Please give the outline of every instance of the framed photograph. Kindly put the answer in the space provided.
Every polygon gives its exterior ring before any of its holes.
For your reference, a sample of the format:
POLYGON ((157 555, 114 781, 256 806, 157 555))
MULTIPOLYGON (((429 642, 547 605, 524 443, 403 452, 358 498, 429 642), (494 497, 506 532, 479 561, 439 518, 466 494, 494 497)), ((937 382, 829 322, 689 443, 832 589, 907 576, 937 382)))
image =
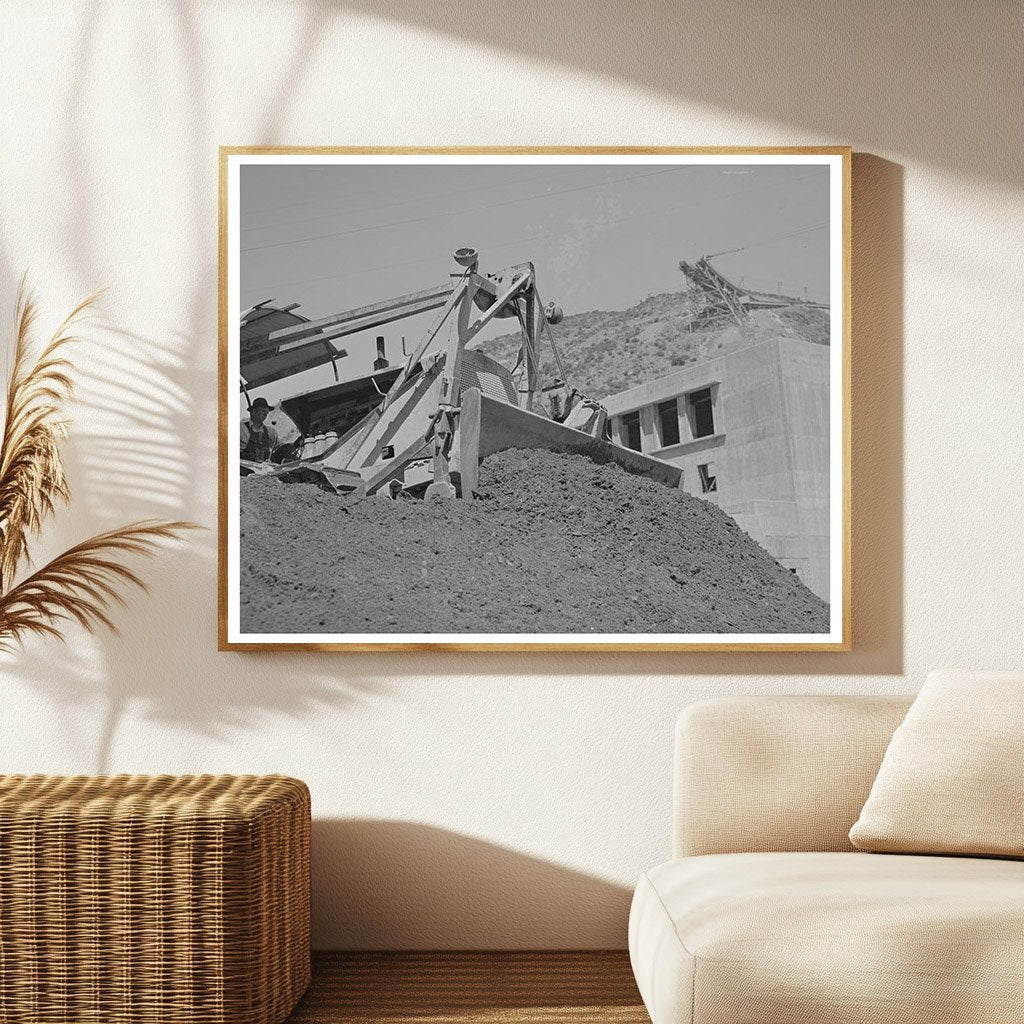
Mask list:
POLYGON ((222 148, 220 164, 220 649, 850 650, 850 150, 831 147, 691 149, 365 149, 222 148))

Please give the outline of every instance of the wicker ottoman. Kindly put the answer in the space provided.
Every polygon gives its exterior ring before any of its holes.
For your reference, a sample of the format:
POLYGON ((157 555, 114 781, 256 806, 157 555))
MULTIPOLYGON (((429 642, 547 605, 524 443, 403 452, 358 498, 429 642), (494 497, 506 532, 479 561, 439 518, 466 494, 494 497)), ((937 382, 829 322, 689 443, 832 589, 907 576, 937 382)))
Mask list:
POLYGON ((6 1024, 189 1024, 276 1024, 286 1019, 310 979, 310 800, 305 784, 283 776, 84 777, 0 776, 0 1020, 6 1024))

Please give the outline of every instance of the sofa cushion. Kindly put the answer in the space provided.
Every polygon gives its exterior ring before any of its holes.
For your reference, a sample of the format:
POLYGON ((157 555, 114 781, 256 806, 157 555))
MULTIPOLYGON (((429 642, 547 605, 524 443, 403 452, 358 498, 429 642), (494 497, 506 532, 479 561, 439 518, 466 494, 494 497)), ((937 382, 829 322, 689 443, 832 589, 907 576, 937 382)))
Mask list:
POLYGON ((920 693, 891 740, 866 803, 849 834, 856 847, 874 852, 955 854, 1024 857, 1024 752, 1024 673, 940 671, 930 673, 920 693))
POLYGON ((937 1021, 979 1024, 1024 1020, 1024 867, 1019 861, 830 853, 757 853, 699 856, 671 861, 644 874, 636 890, 630 918, 630 955, 637 982, 653 1024, 930 1024, 937 1021))
POLYGON ((679 715, 676 732, 674 857, 722 853, 784 851, 853 852, 848 833, 864 804, 892 735, 909 710, 911 699, 875 696, 787 695, 721 697, 689 705, 679 715))

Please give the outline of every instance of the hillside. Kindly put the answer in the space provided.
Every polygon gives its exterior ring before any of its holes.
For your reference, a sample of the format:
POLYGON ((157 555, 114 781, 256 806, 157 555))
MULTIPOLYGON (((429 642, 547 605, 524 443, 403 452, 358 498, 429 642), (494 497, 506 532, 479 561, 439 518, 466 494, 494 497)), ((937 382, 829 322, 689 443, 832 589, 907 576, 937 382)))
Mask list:
MULTIPOLYGON (((562 356, 569 382, 590 396, 599 399, 681 368, 776 336, 800 337, 817 344, 829 344, 829 311, 797 304, 787 308, 754 312, 743 325, 687 334, 690 306, 686 292, 656 294, 623 311, 595 311, 569 315, 551 329, 562 356)), ((520 343, 518 334, 507 334, 482 344, 482 350, 511 368, 515 363, 520 343)), ((552 378, 558 374, 545 340, 542 351, 545 378, 552 378)))

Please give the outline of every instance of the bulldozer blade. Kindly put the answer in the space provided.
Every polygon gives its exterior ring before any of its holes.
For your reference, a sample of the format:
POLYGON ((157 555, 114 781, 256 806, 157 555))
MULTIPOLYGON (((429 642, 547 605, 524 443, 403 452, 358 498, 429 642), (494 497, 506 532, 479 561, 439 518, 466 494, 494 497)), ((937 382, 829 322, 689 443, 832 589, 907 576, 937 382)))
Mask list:
POLYGON ((493 453, 509 449, 540 449, 581 454, 598 463, 614 463, 633 475, 645 477, 671 488, 679 488, 682 476, 681 468, 644 454, 595 437, 523 409, 480 395, 479 460, 484 459, 493 453))

